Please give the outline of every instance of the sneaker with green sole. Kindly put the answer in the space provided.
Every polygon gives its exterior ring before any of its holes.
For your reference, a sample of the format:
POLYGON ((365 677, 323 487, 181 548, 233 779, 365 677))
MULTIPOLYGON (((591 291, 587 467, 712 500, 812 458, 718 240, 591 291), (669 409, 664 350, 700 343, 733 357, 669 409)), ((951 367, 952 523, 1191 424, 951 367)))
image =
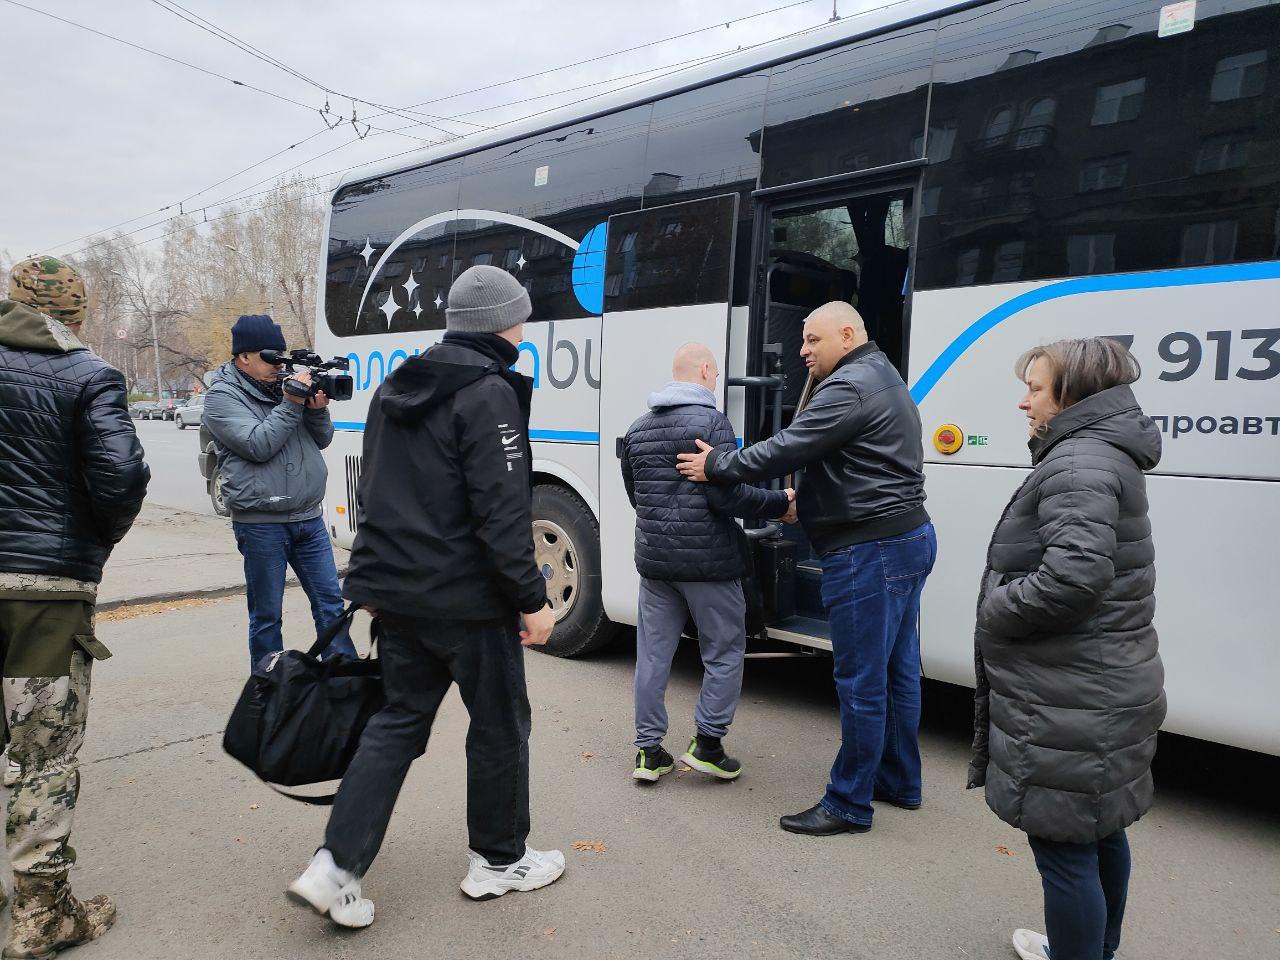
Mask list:
POLYGON ((633 774, 634 779, 647 782, 656 782, 661 776, 671 772, 674 768, 675 760, 662 746, 658 745, 640 749, 637 754, 633 774))
POLYGON ((698 734, 691 739, 688 751, 679 759, 691 768, 723 780, 732 780, 738 778, 742 770, 740 762, 726 754, 720 739, 698 734))

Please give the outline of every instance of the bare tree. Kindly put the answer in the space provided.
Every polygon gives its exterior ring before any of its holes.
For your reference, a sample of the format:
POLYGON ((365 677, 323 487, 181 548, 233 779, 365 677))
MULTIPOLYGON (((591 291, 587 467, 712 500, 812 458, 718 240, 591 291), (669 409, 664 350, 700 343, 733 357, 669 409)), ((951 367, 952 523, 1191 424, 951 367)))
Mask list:
POLYGON ((85 278, 90 309, 81 338, 125 373, 132 387, 142 369, 142 379, 198 388, 204 375, 230 357, 230 326, 243 313, 269 313, 280 324, 290 345, 312 347, 316 296, 316 281, 322 250, 323 204, 310 195, 317 189, 312 180, 281 180, 258 207, 227 207, 207 226, 189 217, 173 221, 158 248, 136 243, 120 234, 94 244, 74 263, 85 278))

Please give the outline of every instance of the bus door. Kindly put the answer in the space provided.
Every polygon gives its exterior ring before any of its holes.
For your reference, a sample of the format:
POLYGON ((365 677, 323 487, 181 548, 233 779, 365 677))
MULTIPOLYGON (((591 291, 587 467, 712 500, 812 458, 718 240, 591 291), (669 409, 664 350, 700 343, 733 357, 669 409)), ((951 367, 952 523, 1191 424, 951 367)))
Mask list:
POLYGON ((635 623, 639 581, 634 562, 635 515, 620 475, 620 441, 632 423, 647 411, 647 396, 670 382, 673 356, 682 344, 697 340, 712 349, 721 368, 717 400, 723 410, 738 194, 731 194, 615 215, 609 218, 604 276, 605 296, 601 335, 600 414, 600 526, 603 600, 606 615, 616 622, 635 623))
MULTIPOLYGON (((914 229, 911 186, 873 191, 851 189, 823 195, 787 193, 772 189, 760 192, 756 218, 756 262, 760 277, 753 300, 749 374, 781 374, 783 384, 773 403, 749 404, 748 441, 758 441, 787 425, 803 407, 812 388, 800 353, 804 320, 814 308, 832 301, 844 301, 858 308, 869 334, 906 378, 909 305, 907 277, 914 229)), ((781 535, 794 544, 794 575, 776 581, 794 591, 792 598, 779 598, 778 605, 794 615, 770 623, 770 635, 812 646, 829 646, 829 635, 820 595, 820 567, 800 524, 784 527, 781 535)), ((805 482, 802 474, 784 481, 798 488, 805 482)), ((757 555, 757 576, 767 580, 768 571, 761 571, 757 555)))

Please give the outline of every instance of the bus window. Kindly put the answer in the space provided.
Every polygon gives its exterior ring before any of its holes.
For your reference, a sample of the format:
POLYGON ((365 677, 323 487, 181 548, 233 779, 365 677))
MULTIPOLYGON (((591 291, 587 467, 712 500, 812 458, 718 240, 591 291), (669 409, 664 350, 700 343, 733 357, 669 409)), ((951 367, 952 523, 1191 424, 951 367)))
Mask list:
POLYGON ((784 426, 795 415, 808 372, 799 354, 804 320, 814 308, 831 301, 844 301, 858 308, 870 335, 904 375, 905 339, 904 318, 906 277, 909 253, 910 191, 847 198, 771 213, 768 224, 768 280, 763 343, 779 345, 786 382, 782 400, 784 426))

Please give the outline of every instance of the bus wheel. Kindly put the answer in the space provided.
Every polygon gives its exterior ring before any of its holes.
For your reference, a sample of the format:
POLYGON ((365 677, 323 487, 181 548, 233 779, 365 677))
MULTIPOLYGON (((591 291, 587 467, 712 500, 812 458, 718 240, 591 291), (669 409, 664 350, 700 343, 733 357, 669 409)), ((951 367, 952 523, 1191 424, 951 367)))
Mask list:
POLYGON ((556 485, 546 484, 535 487, 533 494, 533 532, 536 562, 547 584, 547 593, 556 614, 556 625, 547 645, 534 648, 558 657, 575 657, 597 650, 612 639, 615 629, 604 613, 601 591, 601 568, 598 524, 588 507, 572 492, 556 485))

